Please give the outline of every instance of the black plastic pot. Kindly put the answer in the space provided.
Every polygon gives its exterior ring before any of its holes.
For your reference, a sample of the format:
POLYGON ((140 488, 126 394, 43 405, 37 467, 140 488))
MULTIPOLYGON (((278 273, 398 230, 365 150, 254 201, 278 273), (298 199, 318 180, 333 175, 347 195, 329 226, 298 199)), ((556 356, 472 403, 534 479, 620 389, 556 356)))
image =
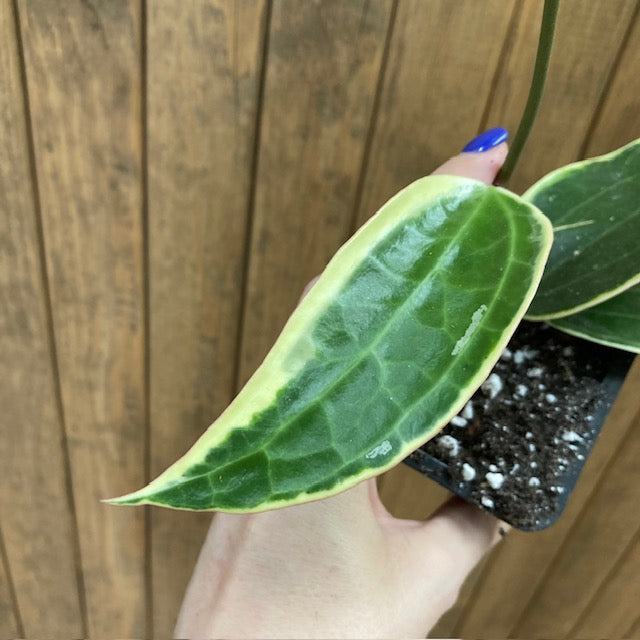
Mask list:
POLYGON ((438 436, 405 459, 405 463, 437 482, 447 489, 521 530, 534 531, 548 527, 561 515, 633 360, 633 354, 574 338, 544 325, 524 322, 517 331, 493 372, 503 385, 497 393, 495 386, 478 390, 472 399, 467 418, 475 405, 483 411, 471 420, 460 419, 452 421, 438 436), (521 397, 518 392, 524 393, 522 380, 527 381, 527 394, 521 397), (586 389, 584 397, 580 397, 580 388, 586 389), (503 481, 497 490, 497 479, 503 481), (476 476, 469 479, 472 469, 476 476), (541 484, 532 484, 532 478, 541 484))

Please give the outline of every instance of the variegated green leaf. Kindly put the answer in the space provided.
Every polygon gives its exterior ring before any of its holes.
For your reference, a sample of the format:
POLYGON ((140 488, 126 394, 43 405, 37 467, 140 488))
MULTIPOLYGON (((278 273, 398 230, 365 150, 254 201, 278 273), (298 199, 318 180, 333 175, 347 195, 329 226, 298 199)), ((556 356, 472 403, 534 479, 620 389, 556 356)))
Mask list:
POLYGON ((547 175, 527 191, 523 197, 537 206, 552 222, 554 229, 554 243, 537 293, 526 317, 533 320, 544 320, 570 315, 599 303, 640 282, 640 139, 609 154, 566 166, 547 175))
POLYGON ((487 376, 531 300, 552 240, 549 221, 533 207, 507 191, 463 178, 436 176, 417 181, 394 197, 341 248, 289 320, 269 355, 237 397, 187 454, 145 488, 112 501, 118 504, 152 504, 196 510, 257 511, 315 499, 338 493, 393 466, 434 435, 452 417, 487 376))
POLYGON ((640 354, 640 284, 631 288, 604 302, 578 313, 551 321, 551 325, 567 333, 599 343, 640 354))

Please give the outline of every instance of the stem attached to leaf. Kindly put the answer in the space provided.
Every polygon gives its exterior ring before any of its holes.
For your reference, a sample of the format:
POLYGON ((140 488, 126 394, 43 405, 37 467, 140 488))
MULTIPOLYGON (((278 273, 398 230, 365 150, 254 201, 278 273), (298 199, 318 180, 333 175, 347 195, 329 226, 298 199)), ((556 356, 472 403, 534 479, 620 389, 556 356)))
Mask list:
POLYGON ((512 173, 531 130, 540 105, 546 79, 553 41, 559 4, 559 0, 545 0, 537 52, 530 90, 521 121, 504 165, 499 176, 500 182, 506 182, 512 173))

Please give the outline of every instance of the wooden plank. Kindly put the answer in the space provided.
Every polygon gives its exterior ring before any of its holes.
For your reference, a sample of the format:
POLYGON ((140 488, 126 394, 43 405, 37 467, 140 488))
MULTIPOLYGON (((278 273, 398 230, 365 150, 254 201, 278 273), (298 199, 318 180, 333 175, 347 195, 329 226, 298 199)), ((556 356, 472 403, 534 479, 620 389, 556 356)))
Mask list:
POLYGON ((577 623, 566 636, 573 638, 600 637, 619 638, 626 637, 625 633, 635 621, 638 615, 638 600, 637 595, 640 590, 640 530, 638 530, 632 542, 621 556, 617 564, 613 567, 611 572, 583 613, 577 623))
POLYGON ((375 130, 358 215, 358 224, 362 223, 396 192, 414 180, 429 173, 450 155, 455 155, 474 134, 480 124, 515 2, 502 0, 461 0, 454 2, 447 0, 404 0, 399 5, 375 130))
MULTIPOLYGON (((83 633, 79 588, 76 576, 75 542, 77 534, 67 491, 63 430, 57 404, 47 322, 46 295, 40 258, 36 211, 31 178, 25 104, 14 16, 8 3, 0 3, 0 75, 2 79, 0 102, 0 378, 0 405, 3 415, 0 439, 0 467, 3 481, 0 485, 0 508, 4 543, 25 633, 34 636, 80 637, 83 633)), ((9 622, 0 607, 0 629, 9 622)), ((6 601, 3 588, 0 602, 6 601)))
POLYGON ((356 189, 392 5, 389 0, 343 1, 278 0, 274 3, 271 23, 255 205, 240 365, 240 381, 244 382, 264 357, 293 308, 306 283, 323 269, 328 260, 349 234, 356 189))
POLYGON ((613 76, 602 103, 602 107, 597 116, 597 121, 586 146, 585 153, 586 157, 602 154, 623 145, 632 140, 640 137, 640 75, 638 71, 640 67, 640 3, 632 19, 631 30, 621 55, 619 63, 612 72, 613 76))
MULTIPOLYGON (((230 401, 234 388, 234 362, 238 329, 251 167, 266 3, 247 0, 232 2, 225 0, 165 0, 148 4, 147 28, 148 174, 149 195, 151 390, 151 473, 157 475, 187 449, 230 401)), ((157 509, 152 516, 153 635, 171 637, 180 604, 212 514, 196 514, 157 509)))
POLYGON ((88 636, 145 636, 144 512, 140 509, 120 509, 101 504, 99 500, 141 486, 144 480, 144 444, 145 436, 143 284, 141 195, 140 30, 139 4, 121 0, 93 4, 76 0, 63 3, 33 0, 19 2, 43 221, 44 237, 63 402, 66 421, 88 613, 88 636))
MULTIPOLYGON (((585 3, 580 0, 564 0, 560 4, 555 39, 544 98, 529 140, 509 184, 510 189, 520 193, 549 171, 579 158, 585 138, 616 58, 620 44, 636 4, 634 0, 612 0, 602 3, 585 3)), ((538 39, 542 3, 530 0, 525 2, 515 27, 512 46, 499 75, 488 112, 488 126, 505 126, 514 134, 520 120, 528 92, 538 39)), ((640 87, 636 77, 631 86, 640 87)))
POLYGON ((0 637, 6 638, 13 637, 24 637, 24 631, 21 622, 9 567, 7 555, 1 529, 0 531, 0 637))
MULTIPOLYGON (((640 486, 637 481, 638 463, 637 453, 640 448, 640 412, 636 411, 627 434, 618 449, 614 462, 609 468, 557 554, 536 593, 513 631, 513 637, 564 637, 578 621, 596 594, 604 578, 621 557, 640 527, 640 486)), ((637 595, 640 579, 635 576, 635 589, 626 595, 637 608, 637 595)), ((610 625, 614 620, 605 618, 602 623, 606 625, 605 635, 611 635, 610 625)))
POLYGON ((579 481, 560 520, 548 529, 534 534, 511 531, 486 571, 477 591, 472 600, 458 631, 461 637, 470 637, 480 635, 484 637, 514 637, 513 630, 550 567, 583 510, 590 505, 593 494, 602 476, 613 462, 617 450, 632 426, 637 415, 637 389, 640 382, 640 359, 636 359, 618 398, 586 464, 579 481))
POLYGON ((398 518, 421 520, 425 519, 435 512, 451 495, 447 490, 418 472, 404 464, 401 464, 379 477, 379 494, 382 502, 392 515, 398 518))

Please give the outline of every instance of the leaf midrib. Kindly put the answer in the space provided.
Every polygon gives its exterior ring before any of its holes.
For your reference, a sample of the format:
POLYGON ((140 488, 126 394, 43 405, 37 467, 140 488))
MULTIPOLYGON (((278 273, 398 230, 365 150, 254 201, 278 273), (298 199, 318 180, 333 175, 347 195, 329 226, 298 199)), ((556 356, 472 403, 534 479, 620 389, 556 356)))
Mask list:
MULTIPOLYGON (((548 296, 559 289, 563 289, 572 284, 585 278, 585 274, 582 273, 569 280, 566 280, 550 288, 541 289, 536 296, 538 298, 544 298, 548 296)), ((619 230, 622 225, 618 225, 609 229, 602 234, 594 238, 582 247, 581 251, 581 256, 589 248, 596 243, 600 242, 609 235, 619 230)), ((565 258, 556 262, 551 265, 548 274, 556 274, 559 269, 568 262, 573 261, 577 262, 579 261, 570 255, 565 258)), ((624 223, 632 222, 640 213, 640 208, 632 213, 634 214, 625 219, 624 223)), ((615 259, 612 264, 620 260, 628 260, 628 255, 626 254, 615 259)), ((584 260, 581 257, 580 261, 584 260)))
MULTIPOLYGON (((514 247, 515 236, 514 229, 514 222, 501 201, 497 198, 497 204, 501 210, 504 218, 506 218, 510 230, 509 237, 509 251, 508 255, 511 257, 515 256, 514 247)), ((407 408, 397 420, 394 427, 397 430, 403 421, 409 419, 410 415, 415 407, 423 401, 428 394, 433 392, 433 387, 429 391, 419 395, 407 408)), ((505 277, 501 281, 499 286, 492 300, 489 304, 489 311, 485 317, 489 318, 498 301, 506 283, 509 278, 505 277)), ((275 436, 273 436, 268 441, 245 455, 232 461, 217 469, 217 472, 224 472, 224 468, 231 464, 235 464, 249 456, 255 454, 257 450, 264 449, 275 436)), ((350 460, 344 462, 343 466, 336 469, 336 475, 339 476, 349 464, 351 464, 365 453, 364 449, 350 460)), ((466 220, 442 252, 441 256, 445 253, 447 249, 461 234, 470 220, 466 220)), ((440 376, 441 379, 445 378, 447 374, 458 362, 460 358, 452 358, 447 366, 440 376)), ((273 490, 273 483, 271 480, 271 470, 267 466, 267 476, 269 480, 270 489, 273 490)), ((209 483, 215 493, 210 477, 212 472, 209 472, 201 475, 207 475, 209 483)), ((480 206, 488 194, 483 194, 483 198, 478 201, 478 206, 480 206)), ((402 305, 403 307, 416 291, 414 291, 402 305)), ((430 277, 439 271, 435 268, 430 277)), ((374 347, 370 345, 368 352, 372 351, 374 347)), ((358 361, 361 362, 367 356, 365 355, 358 361)), ((333 450, 340 455, 334 446, 333 450)), ((296 495, 304 492, 300 491, 296 495)), ((423 283, 427 282, 426 278, 423 283)), ((273 499, 272 495, 269 500, 273 499)), ((197 477, 193 476, 189 479, 197 477)))
MULTIPOLYGON (((416 406, 422 402, 426 396, 434 391, 438 384, 419 396, 409 404, 407 409, 398 420, 395 429, 399 430, 402 422, 410 418, 410 415, 416 406)), ((514 256, 514 244, 515 234, 513 228, 513 221, 509 213, 504 207, 502 202, 498 200, 498 204, 501 209, 508 223, 510 231, 509 238, 509 256, 514 256)), ((490 317, 491 313, 497 302, 508 278, 504 277, 501 282, 492 301, 489 304, 489 311, 486 313, 485 318, 490 317)), ((441 373, 439 379, 444 380, 449 372, 459 361, 460 357, 454 357, 449 360, 449 363, 441 373)), ((345 461, 345 464, 338 470, 337 475, 345 469, 346 465, 351 464, 357 459, 365 454, 365 450, 361 450, 351 461, 345 461)), ((431 433, 435 428, 434 426, 429 433, 431 433)), ((463 349, 467 349, 466 345, 463 349)), ((298 495, 303 492, 299 492, 298 495)))
MULTIPOLYGON (((324 398, 350 373, 360 365, 379 343, 396 316, 400 313, 421 288, 427 284, 441 270, 436 267, 422 282, 418 288, 413 289, 402 303, 396 308, 386 324, 370 344, 360 352, 358 359, 315 397, 313 404, 316 404, 324 398)), ((284 422, 275 433, 255 446, 243 456, 227 462, 216 470, 222 472, 226 466, 236 463, 252 455, 257 451, 265 449, 280 433, 287 426, 300 417, 312 404, 307 404, 284 422)), ((445 245, 436 260, 436 265, 440 262, 442 257, 451 246, 460 236, 473 218, 473 215, 469 215, 459 228, 445 245)), ((486 190, 477 201, 476 210, 487 197, 490 191, 486 190)), ((205 475, 209 475, 211 471, 187 477, 191 480, 205 475)), ((225 441, 221 441, 220 445, 224 445, 225 441)))

